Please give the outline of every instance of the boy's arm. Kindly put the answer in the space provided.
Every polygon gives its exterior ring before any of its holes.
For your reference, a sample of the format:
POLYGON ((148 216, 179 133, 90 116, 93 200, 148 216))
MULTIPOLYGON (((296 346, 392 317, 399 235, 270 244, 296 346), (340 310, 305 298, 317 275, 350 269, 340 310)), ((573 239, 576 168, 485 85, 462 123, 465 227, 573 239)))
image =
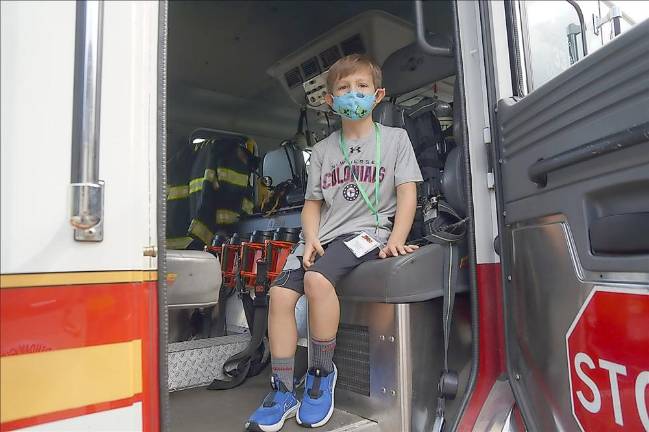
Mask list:
POLYGON ((397 200, 397 205, 393 229, 386 246, 380 251, 379 256, 382 258, 393 256, 404 255, 414 251, 418 246, 405 244, 407 238, 413 223, 416 210, 417 198, 416 182, 407 182, 396 186, 397 200))
POLYGON ((301 216, 302 227, 305 244, 303 259, 303 265, 305 269, 311 266, 315 261, 315 254, 324 255, 324 250, 320 244, 318 236, 320 220, 320 213, 322 202, 322 200, 313 200, 307 199, 305 201, 301 216))
POLYGON ((321 186, 322 155, 321 148, 321 144, 317 144, 311 154, 306 191, 305 196, 305 201, 301 215, 302 228, 305 245, 303 257, 303 265, 305 269, 311 266, 315 261, 315 254, 323 255, 324 251, 319 241, 319 236, 320 213, 323 200, 323 194, 321 186))
POLYGON ((320 213, 322 202, 322 200, 313 200, 307 199, 305 201, 301 215, 302 228, 305 242, 309 242, 318 241, 318 235, 320 219, 320 213))

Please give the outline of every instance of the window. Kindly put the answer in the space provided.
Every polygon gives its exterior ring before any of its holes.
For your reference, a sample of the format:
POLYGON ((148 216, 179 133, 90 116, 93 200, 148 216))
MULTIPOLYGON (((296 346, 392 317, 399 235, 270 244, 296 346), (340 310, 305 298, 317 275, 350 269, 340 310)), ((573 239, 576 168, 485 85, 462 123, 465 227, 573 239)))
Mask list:
POLYGON ((519 38, 523 48, 524 69, 521 74, 526 80, 528 92, 533 91, 571 66, 585 56, 583 45, 582 30, 585 29, 585 41, 587 54, 591 54, 605 44, 638 23, 649 18, 649 1, 628 1, 583 0, 574 2, 562 1, 518 1, 515 5, 520 24, 519 31, 519 38), (578 10, 583 18, 583 29, 579 17, 578 10))

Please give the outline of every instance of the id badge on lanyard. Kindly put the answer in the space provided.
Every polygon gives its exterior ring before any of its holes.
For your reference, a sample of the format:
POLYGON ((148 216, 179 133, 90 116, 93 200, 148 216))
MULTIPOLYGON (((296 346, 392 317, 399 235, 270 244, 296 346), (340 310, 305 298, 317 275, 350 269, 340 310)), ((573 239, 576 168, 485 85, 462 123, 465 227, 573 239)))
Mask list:
POLYGON ((381 165, 381 135, 379 127, 377 123, 374 123, 375 131, 376 148, 375 161, 376 165, 375 184, 375 198, 374 203, 372 203, 364 187, 360 183, 352 167, 349 157, 342 130, 340 132, 339 146, 346 162, 349 167, 356 185, 360 192, 363 199, 370 211, 375 216, 376 230, 377 235, 380 224, 378 213, 380 201, 379 189, 380 185, 379 181, 381 165))

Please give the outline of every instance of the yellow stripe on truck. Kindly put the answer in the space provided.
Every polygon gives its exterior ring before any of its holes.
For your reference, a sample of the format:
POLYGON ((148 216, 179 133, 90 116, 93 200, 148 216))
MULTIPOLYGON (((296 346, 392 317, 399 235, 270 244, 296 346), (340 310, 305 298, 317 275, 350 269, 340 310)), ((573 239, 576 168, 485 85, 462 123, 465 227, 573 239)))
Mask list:
POLYGON ((128 398, 142 392, 142 362, 141 339, 128 342, 11 356, 0 357, 0 422, 6 422, 89 405, 128 398))
POLYGON ((107 271, 85 272, 40 273, 28 274, 10 274, 0 275, 0 288, 15 288, 44 286, 77 285, 107 283, 128 283, 148 281, 153 281, 157 280, 157 271, 153 270, 129 270, 125 271, 107 271))

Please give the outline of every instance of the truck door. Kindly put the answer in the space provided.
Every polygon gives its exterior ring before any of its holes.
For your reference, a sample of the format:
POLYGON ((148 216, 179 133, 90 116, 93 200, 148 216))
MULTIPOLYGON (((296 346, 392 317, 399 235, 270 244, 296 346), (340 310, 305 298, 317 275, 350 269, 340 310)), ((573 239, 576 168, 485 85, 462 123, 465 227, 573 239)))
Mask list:
POLYGON ((33 428, 40 430, 158 430, 158 315, 156 239, 156 159, 158 2, 99 2, 1 2, 1 117, 0 198, 0 431, 33 428))
MULTIPOLYGON (((641 22, 584 56, 581 38, 556 37, 552 28, 561 18, 555 8, 564 8, 574 16, 560 26, 579 25, 578 15, 568 2, 526 2, 527 14, 517 2, 506 2, 510 53, 515 96, 491 101, 499 215, 501 256, 503 272, 506 355, 511 386, 528 430, 550 431, 605 430, 649 430, 648 400, 649 364, 649 168, 649 21, 641 22), (529 12, 535 3, 546 3, 533 14, 529 12), (566 46, 548 47, 555 39, 566 46), (573 64, 576 51, 580 59, 573 64)), ((592 32, 587 16, 580 31, 592 32)))

